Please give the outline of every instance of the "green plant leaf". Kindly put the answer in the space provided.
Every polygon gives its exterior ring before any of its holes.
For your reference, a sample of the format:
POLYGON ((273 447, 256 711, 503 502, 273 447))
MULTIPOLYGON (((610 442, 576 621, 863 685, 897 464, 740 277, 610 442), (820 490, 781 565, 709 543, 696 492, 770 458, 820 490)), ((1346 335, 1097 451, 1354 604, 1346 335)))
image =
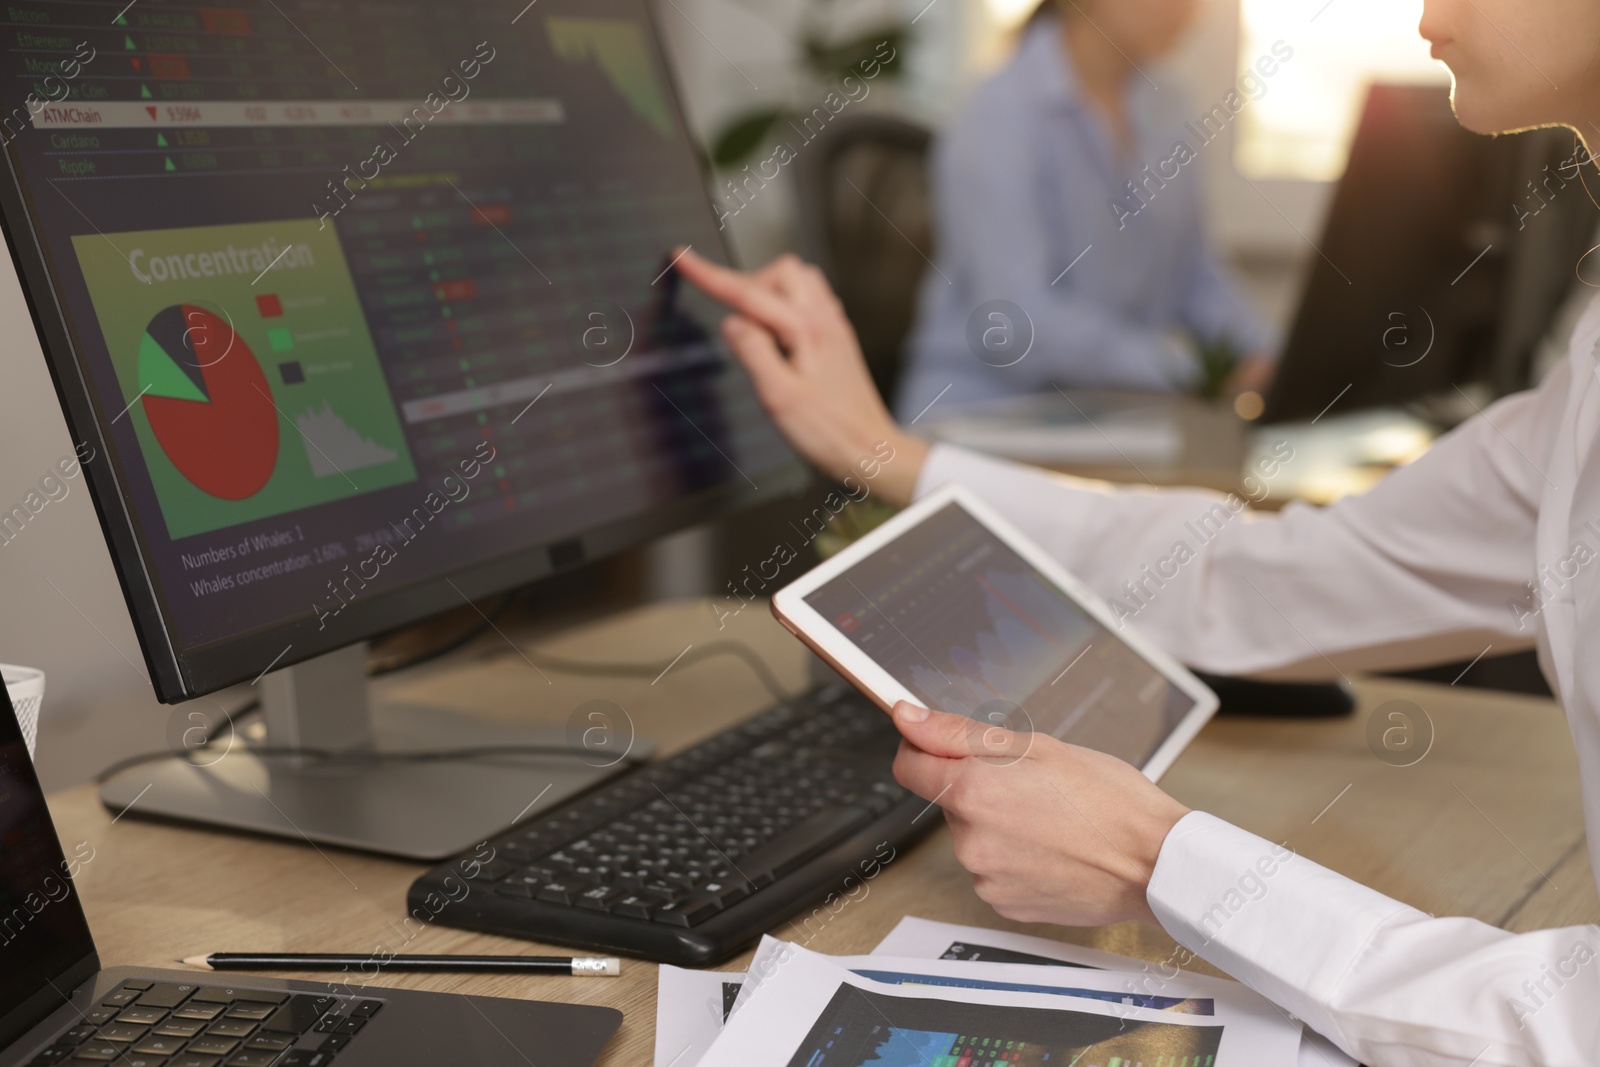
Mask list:
POLYGON ((727 124, 713 140, 710 154, 711 164, 720 169, 730 169, 738 166, 761 146, 770 131, 790 114, 786 108, 769 108, 746 113, 727 124))
POLYGON ((890 24, 845 41, 830 42, 816 36, 808 36, 803 42, 805 65, 816 75, 826 80, 839 80, 846 76, 863 77, 862 64, 879 66, 879 76, 895 79, 903 72, 902 58, 910 36, 910 28, 904 25, 890 24), (892 58, 886 61, 878 59, 878 50, 886 45, 893 49, 892 58))
POLYGON ((1215 340, 1199 342, 1196 346, 1198 359, 1202 374, 1195 388, 1198 395, 1207 400, 1216 400, 1222 396, 1230 379, 1242 358, 1239 348, 1227 336, 1215 340))

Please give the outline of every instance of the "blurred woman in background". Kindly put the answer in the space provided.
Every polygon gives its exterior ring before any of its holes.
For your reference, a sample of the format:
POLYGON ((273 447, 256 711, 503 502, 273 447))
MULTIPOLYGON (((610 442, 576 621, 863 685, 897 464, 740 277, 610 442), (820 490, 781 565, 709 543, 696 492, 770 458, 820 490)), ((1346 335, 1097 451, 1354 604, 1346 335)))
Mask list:
POLYGON ((1024 28, 1015 57, 979 89, 938 140, 933 164, 938 268, 923 279, 917 324, 895 407, 903 418, 914 418, 942 392, 941 407, 1059 387, 1170 392, 1194 386, 1201 376, 1196 343, 1227 344, 1239 359, 1230 390, 1264 389, 1273 366, 1272 340, 1205 238, 1198 159, 1211 115, 1191 114, 1172 87, 1159 92, 1150 65, 1170 53, 1192 22, 1197 0, 1044 0, 1024 28), (1026 331, 1033 345, 1017 362, 1005 345, 1026 331), (983 306, 992 301, 1008 301, 1014 308, 983 306))

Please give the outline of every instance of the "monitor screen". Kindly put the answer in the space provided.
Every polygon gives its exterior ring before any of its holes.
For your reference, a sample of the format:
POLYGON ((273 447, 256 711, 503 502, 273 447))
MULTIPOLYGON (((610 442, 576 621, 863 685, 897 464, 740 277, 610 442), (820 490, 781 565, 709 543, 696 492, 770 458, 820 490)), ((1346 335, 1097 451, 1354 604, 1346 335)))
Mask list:
POLYGON ((85 465, 163 698, 199 693, 345 644, 796 484, 799 469, 716 336, 716 312, 670 269, 679 245, 721 255, 721 234, 645 0, 543 0, 518 12, 515 4, 242 0, 226 5, 24 0, 8 10, 3 133, 18 189, 6 191, 6 223, 70 419, 89 459, 85 465))
POLYGON ((4 685, 0 685, 0 1049, 55 1008, 80 978, 63 978, 96 952, 72 879, 85 863, 93 860, 94 849, 85 842, 76 846, 70 859, 63 853, 32 762, 4 685), (56 996, 28 1003, 65 979, 56 996))
POLYGON ((805 597, 804 601, 913 694, 924 706, 1019 730, 1035 731, 1112 754, 1142 768, 1194 708, 1196 701, 961 506, 951 503, 805 597))

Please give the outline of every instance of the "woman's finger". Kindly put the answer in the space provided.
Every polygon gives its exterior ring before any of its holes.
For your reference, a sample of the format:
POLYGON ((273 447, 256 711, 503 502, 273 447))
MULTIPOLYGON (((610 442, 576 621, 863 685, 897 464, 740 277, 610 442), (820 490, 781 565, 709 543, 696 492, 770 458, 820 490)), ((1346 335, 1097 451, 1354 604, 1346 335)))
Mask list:
POLYGON ((684 250, 678 260, 677 267, 687 279, 714 299, 732 308, 770 330, 785 347, 792 347, 799 334, 799 314, 789 301, 751 276, 713 263, 690 250, 684 250))
POLYGON ((949 713, 929 711, 909 702, 903 701, 894 706, 893 717, 896 726, 904 738, 919 749, 931 755, 952 759, 989 754, 982 736, 986 728, 982 724, 963 716, 949 713))
POLYGON ((776 400, 794 373, 771 333, 756 322, 739 314, 727 316, 722 326, 724 336, 732 350, 753 379, 758 395, 769 403, 776 400))
POLYGON ((906 740, 902 742, 893 765, 894 779, 905 788, 931 802, 935 802, 956 783, 966 765, 961 761, 928 754, 906 740))

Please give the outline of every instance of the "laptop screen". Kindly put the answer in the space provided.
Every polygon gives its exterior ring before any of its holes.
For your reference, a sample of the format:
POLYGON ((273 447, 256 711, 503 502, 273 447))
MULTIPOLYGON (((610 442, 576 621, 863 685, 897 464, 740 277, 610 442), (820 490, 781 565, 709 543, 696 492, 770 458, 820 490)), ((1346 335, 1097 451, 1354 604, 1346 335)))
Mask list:
POLYGON ((0 684, 0 1048, 38 1022, 82 979, 64 977, 93 955, 95 948, 71 878, 94 853, 88 844, 79 845, 70 859, 63 852, 9 698, 0 684), (27 1003, 42 993, 49 993, 52 982, 59 987, 60 999, 53 995, 42 1003, 27 1003))

